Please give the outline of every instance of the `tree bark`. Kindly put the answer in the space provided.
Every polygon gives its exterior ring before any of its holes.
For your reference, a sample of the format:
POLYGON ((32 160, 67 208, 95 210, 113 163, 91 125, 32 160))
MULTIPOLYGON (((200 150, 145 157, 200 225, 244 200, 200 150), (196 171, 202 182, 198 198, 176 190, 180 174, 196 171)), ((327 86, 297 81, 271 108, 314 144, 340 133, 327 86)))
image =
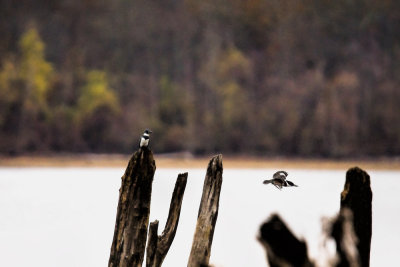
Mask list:
POLYGON ((114 235, 111 250, 108 267, 124 267, 141 266, 143 261, 147 236, 147 231, 149 219, 152 185, 154 175, 156 167, 152 152, 146 148, 141 148, 132 155, 122 179, 119 198, 114 235))
POLYGON ((172 197, 167 221, 163 232, 161 236, 157 236, 158 228, 158 221, 151 222, 150 225, 147 249, 146 266, 149 267, 157 267, 161 266, 164 259, 172 243, 175 236, 179 221, 181 206, 182 202, 187 181, 188 172, 183 174, 179 174, 177 179, 172 197))
POLYGON ((357 249, 357 238, 354 232, 353 225, 353 215, 350 209, 346 208, 342 208, 340 212, 336 218, 332 222, 330 229, 329 235, 334 238, 336 245, 336 251, 337 253, 335 267, 360 267, 360 262, 359 257, 357 249))
POLYGON ((344 208, 350 209, 353 215, 353 228, 358 240, 357 248, 361 263, 361 266, 365 267, 369 266, 372 230, 372 192, 370 184, 370 176, 360 168, 356 167, 348 170, 346 174, 346 180, 344 188, 341 194, 341 213, 344 208))
POLYGON ((276 213, 270 217, 271 218, 260 227, 260 232, 258 239, 265 249, 266 250, 268 262, 271 267, 296 266, 310 267, 315 265, 309 260, 307 253, 307 246, 305 242, 297 239, 288 228, 282 220, 276 213))
POLYGON ((222 174, 223 170, 222 161, 222 154, 212 157, 209 163, 204 183, 202 197, 199 209, 198 217, 193 241, 188 263, 188 267, 208 266, 210 255, 214 231, 218 213, 219 200, 222 183, 222 174))

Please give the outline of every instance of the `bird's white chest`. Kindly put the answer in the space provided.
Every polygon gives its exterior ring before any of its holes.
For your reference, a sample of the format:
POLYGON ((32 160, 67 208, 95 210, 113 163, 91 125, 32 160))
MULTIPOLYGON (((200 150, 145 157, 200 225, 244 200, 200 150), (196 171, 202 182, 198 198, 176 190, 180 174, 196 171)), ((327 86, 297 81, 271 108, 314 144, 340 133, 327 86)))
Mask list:
POLYGON ((144 137, 141 137, 140 143, 140 147, 147 147, 149 142, 149 141, 148 137, 146 140, 144 137))

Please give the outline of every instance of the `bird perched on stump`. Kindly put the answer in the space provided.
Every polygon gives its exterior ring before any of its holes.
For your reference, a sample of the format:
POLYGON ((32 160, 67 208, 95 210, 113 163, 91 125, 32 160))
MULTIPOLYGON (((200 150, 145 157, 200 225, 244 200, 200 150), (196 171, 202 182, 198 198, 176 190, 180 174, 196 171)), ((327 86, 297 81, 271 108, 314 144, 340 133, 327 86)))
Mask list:
POLYGON ((140 140, 140 148, 147 148, 149 144, 149 139, 150 135, 152 132, 151 130, 147 129, 146 129, 143 134, 140 140))
POLYGON ((265 180, 264 179, 263 184, 267 184, 271 183, 272 184, 276 187, 281 190, 283 186, 284 187, 298 187, 294 183, 286 179, 288 175, 289 174, 285 171, 277 171, 277 172, 273 174, 273 178, 269 180, 265 180))

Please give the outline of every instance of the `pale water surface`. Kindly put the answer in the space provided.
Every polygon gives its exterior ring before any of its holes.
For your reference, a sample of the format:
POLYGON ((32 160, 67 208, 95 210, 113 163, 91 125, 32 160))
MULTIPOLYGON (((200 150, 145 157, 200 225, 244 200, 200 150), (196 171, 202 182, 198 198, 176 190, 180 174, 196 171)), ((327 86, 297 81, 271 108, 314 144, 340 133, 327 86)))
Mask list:
MULTIPOLYGON (((81 267, 90 267, 107 266, 113 234, 117 207, 119 190, 124 168, 0 168, 0 250, 2 266, 81 267)), ((272 176, 274 169, 224 169, 219 214, 212 248, 211 263, 217 266, 236 267, 251 266, 267 266, 264 251, 256 239, 260 224, 277 211, 297 236, 305 239, 308 243, 310 256, 314 258, 333 249, 333 243, 328 242, 323 250, 321 234, 321 218, 334 216, 339 208, 340 196, 344 183, 346 170, 288 170, 290 179, 301 186, 280 191, 270 185, 262 185, 262 179, 272 176)), ((159 232, 163 230, 175 181, 178 173, 188 171, 189 175, 177 233, 163 266, 186 266, 191 246, 206 168, 185 170, 177 169, 157 169, 153 185, 151 220, 160 219, 159 232)), ((371 258, 371 266, 400 266, 398 253, 400 246, 400 171, 370 171, 373 194, 373 232, 371 258)), ((324 257, 319 257, 318 262, 323 262, 324 257)))

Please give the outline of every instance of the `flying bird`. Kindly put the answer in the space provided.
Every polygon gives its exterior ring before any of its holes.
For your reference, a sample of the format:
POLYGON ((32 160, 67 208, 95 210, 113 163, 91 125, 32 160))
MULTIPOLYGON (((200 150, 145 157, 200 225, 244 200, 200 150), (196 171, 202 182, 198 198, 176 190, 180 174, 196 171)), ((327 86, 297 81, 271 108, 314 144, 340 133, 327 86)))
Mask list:
POLYGON ((146 129, 141 137, 140 142, 140 148, 148 147, 149 143, 149 139, 150 135, 152 132, 151 130, 147 129, 146 129))
POLYGON ((281 187, 298 187, 294 183, 286 179, 288 175, 289 174, 285 171, 277 171, 277 172, 273 174, 273 178, 268 180, 264 180, 263 183, 264 184, 268 184, 270 183, 280 190, 283 188, 281 187))

